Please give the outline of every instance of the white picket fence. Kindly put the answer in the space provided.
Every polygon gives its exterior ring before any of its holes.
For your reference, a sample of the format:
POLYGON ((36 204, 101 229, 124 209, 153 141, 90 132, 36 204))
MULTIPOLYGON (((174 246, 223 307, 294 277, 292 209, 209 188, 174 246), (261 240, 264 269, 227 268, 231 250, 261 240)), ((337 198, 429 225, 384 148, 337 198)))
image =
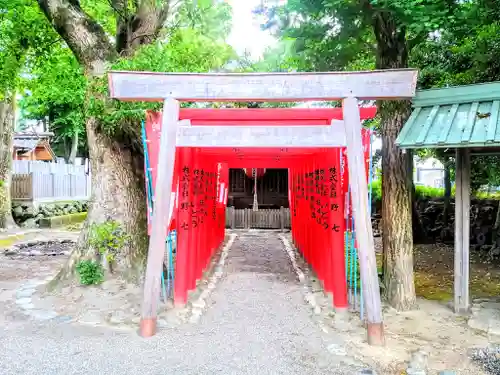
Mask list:
POLYGON ((48 163, 40 161, 33 161, 17 160, 13 162, 13 171, 11 193, 13 200, 34 201, 40 202, 49 201, 86 200, 90 198, 91 179, 90 172, 87 165, 73 165, 61 163, 48 163))

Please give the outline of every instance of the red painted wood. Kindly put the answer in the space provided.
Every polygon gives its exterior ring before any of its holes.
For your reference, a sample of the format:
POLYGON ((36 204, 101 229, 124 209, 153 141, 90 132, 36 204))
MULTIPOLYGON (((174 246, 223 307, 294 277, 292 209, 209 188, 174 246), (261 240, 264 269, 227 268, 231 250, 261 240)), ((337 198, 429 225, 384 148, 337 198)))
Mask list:
MULTIPOLYGON (((265 148, 205 148, 201 149, 179 148, 176 157, 178 162, 174 179, 174 189, 179 184, 174 221, 170 225, 177 228, 177 253, 174 301, 181 305, 186 303, 188 290, 193 289, 209 263, 211 256, 224 240, 225 214, 229 181, 229 168, 289 168, 289 196, 293 242, 312 267, 324 285, 326 291, 333 291, 335 308, 347 308, 347 292, 344 247, 344 203, 347 192, 347 165, 344 151, 337 148, 285 148, 281 149, 265 148), (323 191, 330 181, 312 179, 312 186, 306 186, 307 180, 311 181, 310 172, 315 176, 315 171, 322 170, 325 175, 331 168, 336 168, 336 196, 324 196, 323 191), (193 172, 202 170, 215 173, 213 186, 209 184, 203 194, 194 195, 193 172), (215 203, 215 217, 211 213, 193 229, 193 218, 205 207, 212 207, 215 203), (188 181, 184 181, 186 167, 189 175, 188 181), (333 204, 338 205, 338 209, 332 210, 333 204), (331 232, 334 225, 339 230, 331 232), (221 163, 220 169, 216 166, 221 163)), ((203 124, 236 125, 308 125, 329 124, 333 118, 342 119, 341 108, 327 109, 181 109, 180 119, 191 119, 193 125, 203 124)), ((161 120, 161 114, 148 112, 146 126, 153 180, 155 182, 161 120)), ((362 119, 372 118, 376 112, 375 107, 361 108, 362 119)), ((368 146, 370 138, 368 132, 364 130, 363 137, 365 156, 368 165, 368 146)))
POLYGON ((341 152, 339 149, 337 152, 329 154, 329 176, 331 180, 331 189, 334 189, 335 193, 330 192, 328 203, 330 207, 330 226, 329 231, 330 233, 328 241, 331 247, 327 260, 331 269, 332 275, 331 284, 334 300, 334 306, 338 309, 347 308, 348 304, 347 297, 347 285, 345 263, 345 231, 344 208, 344 196, 342 188, 341 152))
POLYGON ((191 173, 191 156, 192 150, 188 149, 179 149, 179 156, 178 172, 179 180, 179 202, 177 208, 177 213, 176 217, 177 225, 177 244, 175 268, 174 301, 175 305, 184 306, 187 302, 187 294, 189 287, 190 268, 189 264, 191 260, 190 253, 190 234, 188 230, 190 218, 190 184, 189 182, 191 173))
MULTIPOLYGON (((189 119, 193 125, 201 125, 205 124, 210 125, 217 123, 221 125, 251 125, 255 124, 270 125, 312 125, 329 124, 332 119, 343 119, 342 108, 267 108, 249 109, 245 108, 231 109, 218 109, 182 108, 180 111, 180 120, 189 119)), ((360 115, 362 120, 370 119, 375 117, 377 109, 373 106, 360 108, 360 115)))
POLYGON ((190 274, 188 286, 190 291, 196 289, 196 282, 198 275, 200 261, 199 259, 200 255, 199 251, 200 230, 196 218, 196 214, 199 209, 198 198, 198 193, 196 192, 195 179, 195 171, 199 171, 200 165, 200 160, 199 149, 196 148, 192 149, 193 160, 191 164, 192 168, 191 177, 191 196, 190 200, 193 205, 190 212, 189 232, 190 236, 190 251, 192 256, 192 260, 189 265, 190 267, 190 274))

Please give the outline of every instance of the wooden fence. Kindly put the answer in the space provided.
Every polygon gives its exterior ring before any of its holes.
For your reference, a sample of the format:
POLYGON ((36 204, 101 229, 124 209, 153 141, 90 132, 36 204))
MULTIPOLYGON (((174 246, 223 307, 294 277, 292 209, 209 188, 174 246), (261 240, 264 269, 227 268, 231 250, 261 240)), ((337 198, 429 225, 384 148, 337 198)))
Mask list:
POLYGON ((66 164, 62 162, 55 163, 51 162, 36 161, 22 160, 14 160, 12 166, 12 171, 13 175, 20 174, 40 173, 61 174, 69 174, 82 175, 87 172, 87 165, 80 165, 66 164))
POLYGON ((86 166, 80 165, 69 165, 61 163, 49 163, 37 161, 14 161, 11 190, 11 199, 19 201, 34 201, 38 202, 51 201, 82 200, 88 200, 90 197, 91 177, 89 173, 86 173, 86 166))
POLYGON ((259 209, 258 211, 254 211, 251 209, 236 209, 233 207, 228 207, 226 210, 226 228, 239 229, 279 229, 283 230, 291 227, 290 214, 289 208, 273 209, 259 209))

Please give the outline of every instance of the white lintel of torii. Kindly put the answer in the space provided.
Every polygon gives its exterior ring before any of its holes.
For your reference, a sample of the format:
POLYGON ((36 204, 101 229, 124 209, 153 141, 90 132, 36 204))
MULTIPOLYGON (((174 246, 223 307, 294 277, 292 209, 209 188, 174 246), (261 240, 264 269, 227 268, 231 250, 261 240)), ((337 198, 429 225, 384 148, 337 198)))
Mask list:
POLYGON ((355 97, 362 100, 409 98, 414 96, 417 77, 417 69, 400 69, 396 70, 384 70, 349 72, 307 73, 223 73, 173 73, 131 72, 113 71, 109 73, 110 98, 124 100, 147 101, 161 101, 168 97, 174 98, 180 101, 294 101, 317 100, 335 100, 350 97, 355 97))

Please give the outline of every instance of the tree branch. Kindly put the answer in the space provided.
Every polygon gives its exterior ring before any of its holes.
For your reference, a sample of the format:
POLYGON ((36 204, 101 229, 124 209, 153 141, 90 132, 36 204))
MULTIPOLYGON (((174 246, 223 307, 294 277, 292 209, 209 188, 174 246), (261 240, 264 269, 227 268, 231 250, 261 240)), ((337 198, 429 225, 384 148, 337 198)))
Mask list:
POLYGON ((107 1, 109 5, 117 15, 117 19, 120 18, 126 18, 128 13, 128 8, 125 0, 107 0, 107 1))
POLYGON ((141 44, 147 44, 156 39, 159 33, 163 27, 171 10, 171 0, 166 0, 163 4, 157 5, 155 0, 142 0, 139 4, 136 14, 129 18, 126 39, 126 44, 124 44, 122 39, 121 47, 117 45, 117 51, 124 55, 131 55, 141 44))
POLYGON ((128 41, 128 37, 131 32, 130 27, 130 17, 127 0, 108 0, 111 6, 115 11, 117 15, 116 20, 116 43, 115 47, 117 52, 119 53, 127 48, 128 41))
POLYGON ((104 69, 104 63, 115 59, 117 56, 112 44, 102 27, 83 10, 77 0, 37 0, 40 8, 54 27, 56 31, 66 42, 80 63, 84 66, 86 70, 93 74, 102 74, 104 69))

